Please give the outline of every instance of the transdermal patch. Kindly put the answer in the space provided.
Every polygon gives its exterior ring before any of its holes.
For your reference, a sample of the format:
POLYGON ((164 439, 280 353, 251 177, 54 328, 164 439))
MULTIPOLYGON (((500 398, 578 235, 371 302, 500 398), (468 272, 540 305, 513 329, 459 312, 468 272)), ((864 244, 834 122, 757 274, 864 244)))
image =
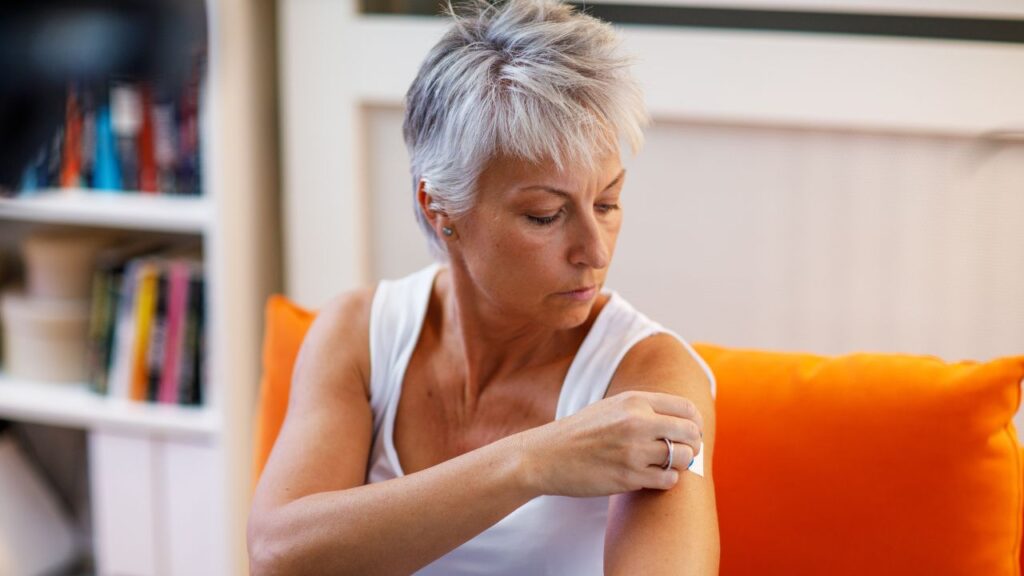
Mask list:
POLYGON ((703 457, 704 453, 703 448, 703 442, 701 441, 699 452, 696 456, 691 464, 688 469, 689 471, 697 474, 703 477, 703 457))

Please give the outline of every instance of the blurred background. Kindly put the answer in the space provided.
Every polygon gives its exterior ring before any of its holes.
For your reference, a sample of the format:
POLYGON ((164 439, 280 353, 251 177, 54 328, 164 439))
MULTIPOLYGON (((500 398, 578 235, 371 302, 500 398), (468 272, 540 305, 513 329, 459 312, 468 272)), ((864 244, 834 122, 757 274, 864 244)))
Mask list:
MULTIPOLYGON (((263 302, 276 291, 314 309, 342 290, 409 273, 429 263, 425 242, 414 222, 408 160, 401 136, 402 98, 424 55, 445 29, 435 2, 375 0, 41 0, 4 2, 0 12, 0 574, 246 574, 244 530, 249 498, 252 418, 260 369, 263 302)), ((587 2, 583 9, 619 28, 654 118, 641 154, 626 158, 625 221, 608 284, 644 312, 693 342, 827 354, 866 351, 935 355, 950 362, 1024 353, 1024 6, 1015 0, 731 0, 587 2)))

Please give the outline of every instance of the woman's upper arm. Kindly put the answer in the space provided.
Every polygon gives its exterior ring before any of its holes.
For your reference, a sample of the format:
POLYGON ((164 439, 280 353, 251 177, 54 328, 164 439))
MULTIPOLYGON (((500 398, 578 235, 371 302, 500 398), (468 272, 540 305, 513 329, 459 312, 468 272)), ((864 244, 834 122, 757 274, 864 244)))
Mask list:
POLYGON ((689 575, 689 574, 718 574, 720 550, 719 531, 713 479, 713 452, 715 444, 715 409, 709 381, 700 366, 678 340, 669 335, 657 335, 640 342, 624 358, 609 388, 609 396, 628 390, 654 391, 679 395, 693 401, 703 418, 703 476, 681 469, 678 483, 669 490, 645 489, 611 496, 605 542, 605 574, 689 575))
POLYGON ((374 292, 370 288, 339 295, 320 311, 305 337, 295 364, 286 416, 254 495, 253 512, 268 510, 314 493, 339 490, 364 484, 372 434, 372 414, 368 394, 369 370, 369 317, 374 292))

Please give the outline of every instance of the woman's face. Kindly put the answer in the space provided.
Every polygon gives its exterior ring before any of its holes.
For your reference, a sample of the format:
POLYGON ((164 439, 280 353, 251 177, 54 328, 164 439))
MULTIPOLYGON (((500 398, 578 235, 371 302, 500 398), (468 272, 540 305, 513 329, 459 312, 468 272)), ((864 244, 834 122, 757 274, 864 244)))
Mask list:
POLYGON ((596 173, 578 169, 556 170, 552 162, 533 164, 500 156, 489 163, 478 180, 478 194, 474 209, 454 222, 459 240, 448 244, 452 261, 464 265, 476 296, 483 298, 505 317, 534 322, 556 329, 577 327, 587 319, 596 296, 603 285, 614 251, 622 219, 620 199, 625 174, 617 150, 601 158, 596 173))

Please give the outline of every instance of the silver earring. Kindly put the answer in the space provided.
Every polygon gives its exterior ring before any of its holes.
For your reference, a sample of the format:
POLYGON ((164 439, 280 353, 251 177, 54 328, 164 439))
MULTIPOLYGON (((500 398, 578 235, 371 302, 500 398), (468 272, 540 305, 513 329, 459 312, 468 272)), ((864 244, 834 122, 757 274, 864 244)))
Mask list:
POLYGON ((442 230, 443 234, 450 237, 453 233, 453 229, 449 227, 442 227, 442 230))

